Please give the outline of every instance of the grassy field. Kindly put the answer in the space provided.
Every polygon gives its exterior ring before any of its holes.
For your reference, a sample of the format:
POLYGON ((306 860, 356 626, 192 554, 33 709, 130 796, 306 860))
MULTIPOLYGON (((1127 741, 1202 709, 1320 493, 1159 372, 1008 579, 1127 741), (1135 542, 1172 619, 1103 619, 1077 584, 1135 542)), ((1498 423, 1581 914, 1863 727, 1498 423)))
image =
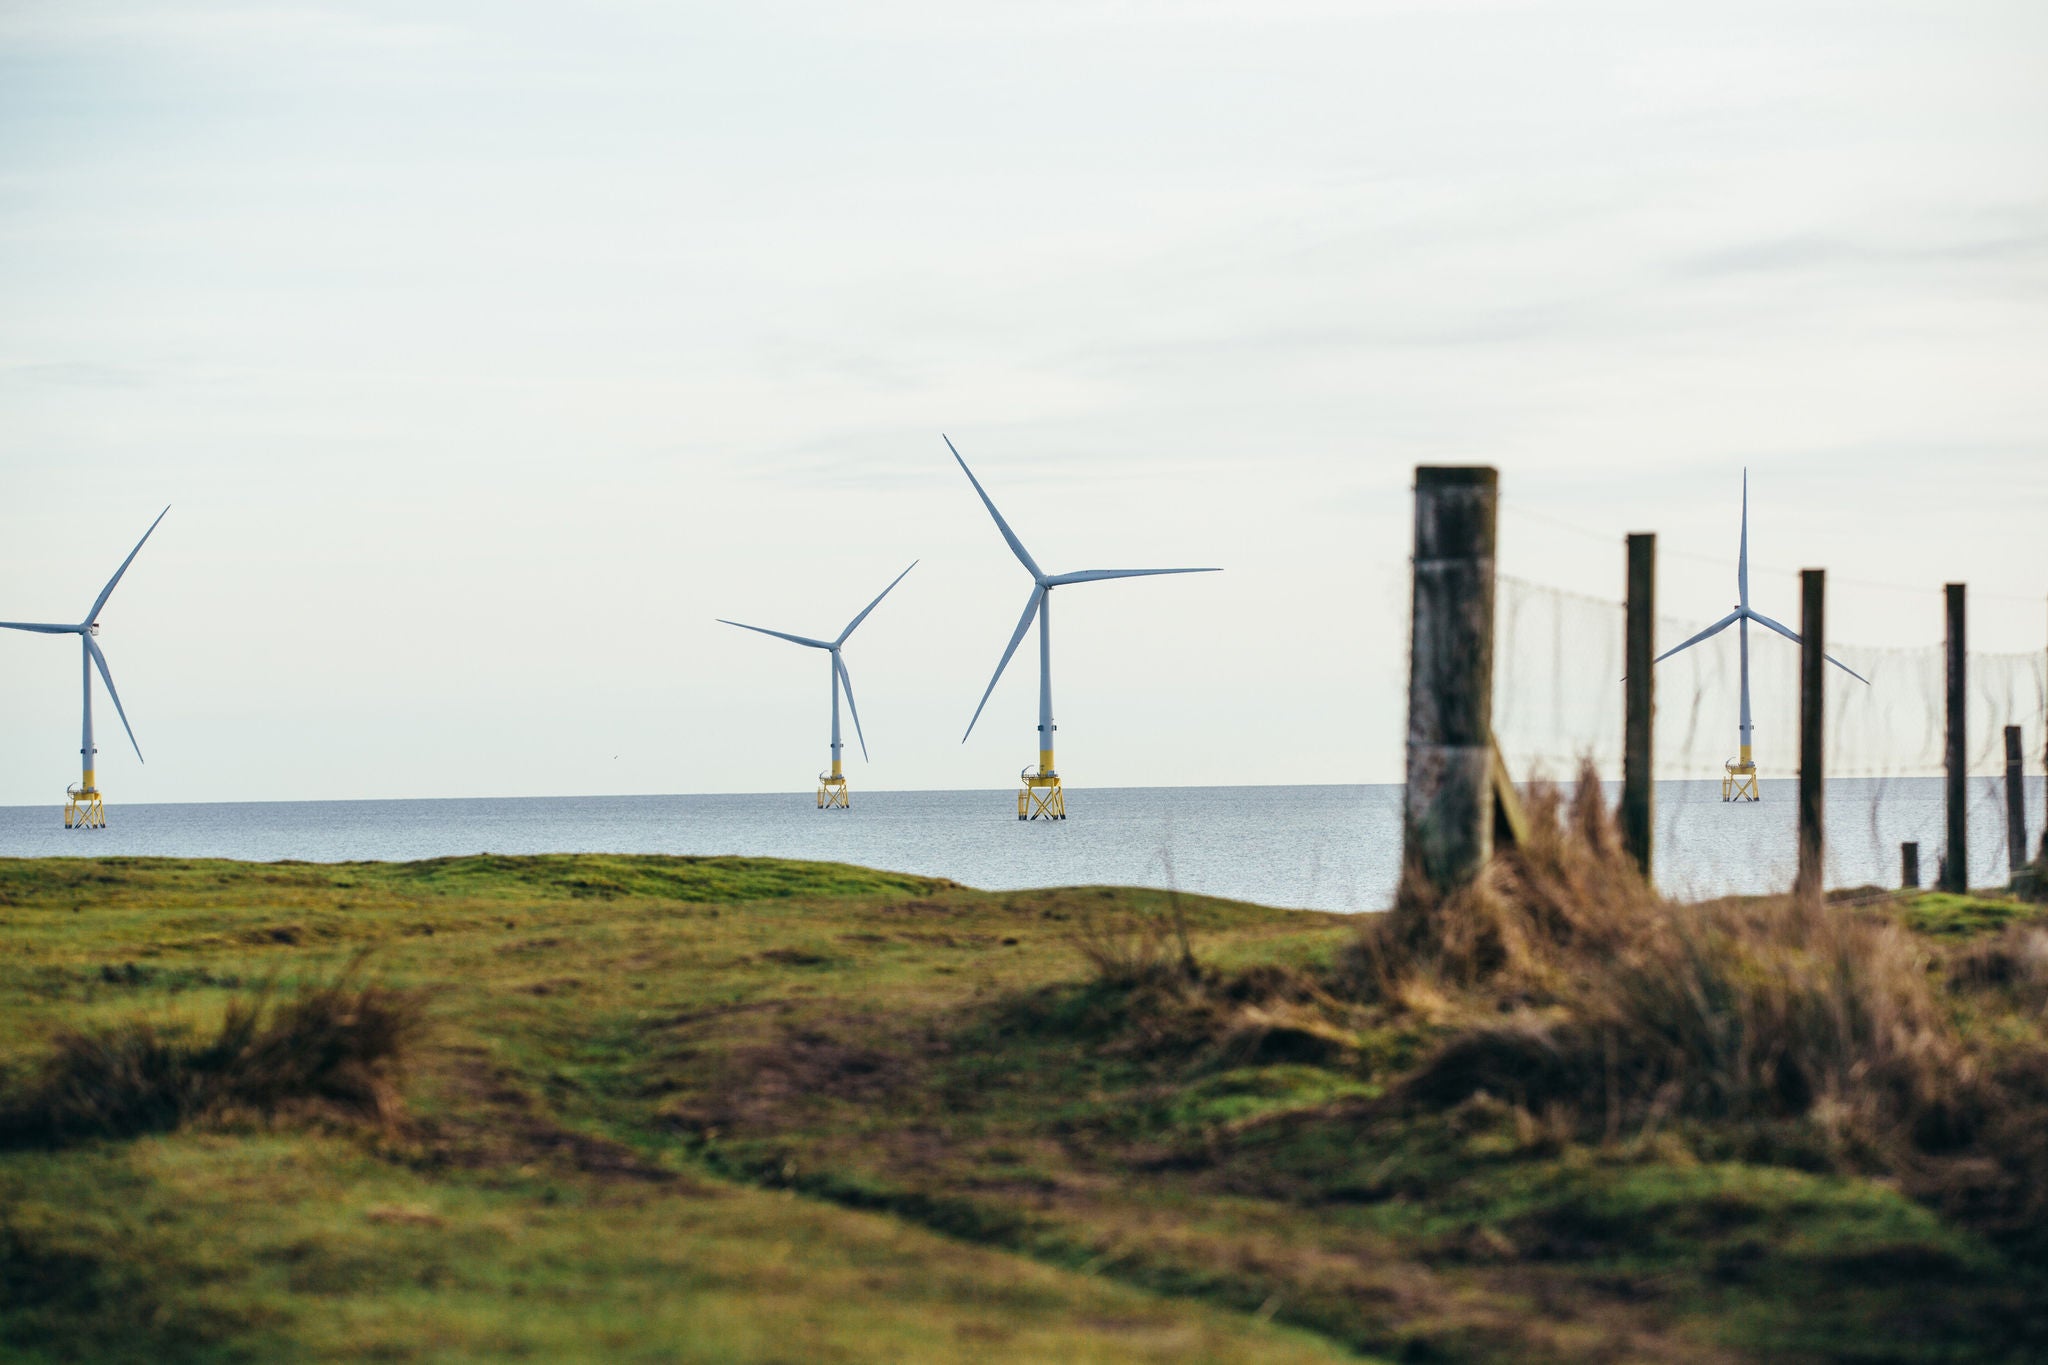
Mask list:
MULTIPOLYGON (((990 894, 928 879, 774 860, 566 856, 337 865, 141 860, 0 860, 0 1358, 12 1361, 473 1360, 623 1361, 2032 1360, 2048 1352, 2048 1295, 2037 1240, 1915 1185, 1873 1157, 1619 1105, 1593 1137, 1564 1108, 1494 1084, 1423 1104, 1417 1084, 1473 1026, 1450 987, 1345 994, 1360 928, 1346 918, 1120 888, 990 894), (276 1101, 250 1088, 70 1128, 39 1118, 89 1055, 96 1086, 157 1084, 254 999, 280 1007, 339 980, 391 989, 423 1017, 388 1075, 398 1103, 337 1089, 276 1101)), ((2011 901, 1927 896, 1854 911, 1899 922, 1938 975, 1981 960, 1989 985, 1949 1000, 1955 1028, 2030 1047, 2036 1006, 1982 945, 2020 943, 2036 912, 2011 901)))

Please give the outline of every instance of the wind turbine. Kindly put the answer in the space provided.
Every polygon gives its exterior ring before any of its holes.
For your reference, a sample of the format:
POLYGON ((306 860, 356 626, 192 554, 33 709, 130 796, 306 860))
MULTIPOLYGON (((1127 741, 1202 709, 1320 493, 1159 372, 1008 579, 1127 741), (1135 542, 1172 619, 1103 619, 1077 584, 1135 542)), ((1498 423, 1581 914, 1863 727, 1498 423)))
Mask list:
POLYGON ((888 587, 854 617, 835 639, 828 641, 810 638, 720 618, 718 622, 780 638, 807 647, 825 650, 829 653, 831 668, 831 766, 829 774, 820 774, 817 803, 819 809, 850 809, 849 793, 842 769, 839 702, 842 681, 865 761, 867 754, 848 672, 841 656, 841 647, 859 625, 918 562, 914 561, 888 587))
POLYGON ((1035 582, 1013 635, 962 739, 964 745, 996 684, 1034 619, 1038 620, 1040 655, 1039 706, 1039 761, 1037 770, 1025 769, 1020 776, 1022 784, 1018 796, 1018 819, 1065 819, 1063 792, 1054 761, 1054 731, 1051 695, 1049 625, 1050 594, 1055 587, 1105 579, 1221 571, 1214 568, 1126 569, 1097 569, 1048 576, 1031 557, 948 438, 942 436, 1000 530, 1010 548, 1035 582))
POLYGON ((92 675, 96 666, 140 761, 142 757, 113 681, 106 658, 94 639, 100 631, 98 616, 127 569, 170 508, 166 507, 105 585, 80 624, 0 622, 0 628, 55 635, 76 634, 82 641, 82 782, 66 790, 65 827, 97 830, 105 826, 102 796, 96 786, 92 675))
MULTIPOLYGON (((1751 741, 1752 737, 1748 625, 1752 620, 1798 644, 1802 637, 1782 624, 1749 607, 1747 559, 1747 470, 1743 471, 1742 511, 1738 561, 1738 600, 1730 614, 1653 660, 1655 664, 1715 635, 1732 624, 1739 626, 1740 666, 1739 759, 1726 763, 1723 790, 1724 801, 1755 801, 1759 799, 1751 741)), ((1828 654, 1826 660, 1869 686, 1869 681, 1828 654)))

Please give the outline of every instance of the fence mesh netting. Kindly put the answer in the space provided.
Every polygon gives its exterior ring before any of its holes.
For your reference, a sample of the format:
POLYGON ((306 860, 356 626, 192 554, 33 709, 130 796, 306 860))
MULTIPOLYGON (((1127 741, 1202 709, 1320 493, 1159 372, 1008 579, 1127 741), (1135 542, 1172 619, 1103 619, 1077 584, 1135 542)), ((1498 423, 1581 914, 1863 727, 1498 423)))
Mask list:
MULTIPOLYGON (((1695 895, 1783 889, 1795 863, 1793 794, 1799 758, 1799 647, 1762 627, 1750 625, 1750 681, 1754 754, 1762 799, 1753 805, 1722 802, 1723 766, 1738 755, 1740 624, 1656 665, 1657 876, 1669 891, 1695 895)), ((1946 649, 1938 642, 1916 648, 1874 648, 1829 642, 1828 652, 1869 681, 1868 686, 1830 667, 1825 700, 1828 880, 1832 885, 1897 884, 1902 842, 1919 842, 1924 879, 1931 882, 1945 849, 1946 649)), ((1618 603, 1504 576, 1497 584, 1494 728, 1514 775, 1568 780, 1586 760, 1605 781, 1621 778, 1625 607, 1618 603)), ((2042 747, 2048 716, 2048 654, 1968 653, 1969 866, 1972 885, 2003 884, 2008 868, 2004 727, 2022 727, 2031 851, 2038 851, 2043 810, 2042 747)), ((1660 654, 1711 623, 1660 616, 1655 637, 1660 654)), ((1938 593, 1928 619, 1939 620, 1938 593)))

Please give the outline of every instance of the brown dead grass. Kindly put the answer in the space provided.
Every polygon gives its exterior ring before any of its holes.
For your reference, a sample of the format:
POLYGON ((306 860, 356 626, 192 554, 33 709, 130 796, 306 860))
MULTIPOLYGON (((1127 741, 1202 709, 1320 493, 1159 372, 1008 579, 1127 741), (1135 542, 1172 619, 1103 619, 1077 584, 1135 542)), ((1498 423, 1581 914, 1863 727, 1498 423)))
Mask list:
POLYGON ((173 1128, 190 1121, 298 1109, 389 1128, 403 1116, 399 1085, 408 1055, 423 1030, 422 1002, 413 994, 353 980, 360 958, 333 979, 281 999, 266 988, 230 1000, 210 1037, 181 1022, 136 1017, 106 1029, 60 1033, 44 1063, 0 1105, 0 1145, 54 1145, 94 1137, 121 1137, 173 1128))
POLYGON ((1540 790, 1531 805, 1535 836, 1473 886, 1440 898, 1411 881, 1392 912, 1363 929, 1346 965, 1355 990, 1390 1010, 1422 1015, 1449 1028, 1448 1040, 1403 1084, 1405 1100, 1442 1109, 1482 1093, 1504 1098, 1591 1141, 1640 1140, 1677 1121, 1803 1165, 1820 1158, 1896 1177, 1924 1198, 2011 1233, 2048 1210, 2048 1040, 2037 1028, 1991 1055, 1957 1024, 1956 1001, 1942 989, 2002 992, 2008 1008, 2040 1018, 2048 1000, 2048 933, 2023 925, 1987 942, 1943 949, 1875 910, 1774 899, 1680 905, 1657 895, 1622 852, 1596 780, 1585 773, 1572 797, 1540 790))
POLYGON ((2016 924, 1995 937, 1974 941, 1949 955, 1947 979, 1960 990, 2005 992, 2018 1009, 2038 1014, 2048 1011, 2048 931, 2034 924, 2016 924))

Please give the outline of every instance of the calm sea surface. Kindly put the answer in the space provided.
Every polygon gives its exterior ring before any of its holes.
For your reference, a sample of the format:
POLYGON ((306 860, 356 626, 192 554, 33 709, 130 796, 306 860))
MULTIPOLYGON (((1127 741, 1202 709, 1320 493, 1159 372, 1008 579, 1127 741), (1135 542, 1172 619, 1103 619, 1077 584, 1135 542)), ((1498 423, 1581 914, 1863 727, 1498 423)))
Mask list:
MULTIPOLYGON (((472 799, 110 806, 104 832, 66 831, 57 806, 0 807, 0 856, 105 855, 207 856, 251 860, 402 860, 471 853, 616 852, 761 855, 842 861, 953 879, 990 890, 1073 884, 1143 884, 1282 905, 1347 911, 1384 908, 1398 872, 1401 788, 1390 786, 1072 789, 1065 823, 1018 822, 1010 791, 858 792, 851 811, 822 812, 803 794, 472 799)), ((1665 782, 1658 787, 1658 880, 1670 891, 1690 896, 1783 889, 1793 875, 1794 781, 1764 781, 1760 804, 1722 804, 1717 782, 1665 782)), ((1830 883, 1896 885, 1900 841, 1920 840, 1925 878, 1931 881, 1943 830, 1940 779, 1841 780, 1829 783, 1830 883)), ((1996 778, 1971 784, 1971 864, 1974 885, 2003 884, 2006 862, 2002 785, 1996 778)), ((2042 789, 2037 778, 2028 793, 2034 840, 2039 841, 2042 789)))

